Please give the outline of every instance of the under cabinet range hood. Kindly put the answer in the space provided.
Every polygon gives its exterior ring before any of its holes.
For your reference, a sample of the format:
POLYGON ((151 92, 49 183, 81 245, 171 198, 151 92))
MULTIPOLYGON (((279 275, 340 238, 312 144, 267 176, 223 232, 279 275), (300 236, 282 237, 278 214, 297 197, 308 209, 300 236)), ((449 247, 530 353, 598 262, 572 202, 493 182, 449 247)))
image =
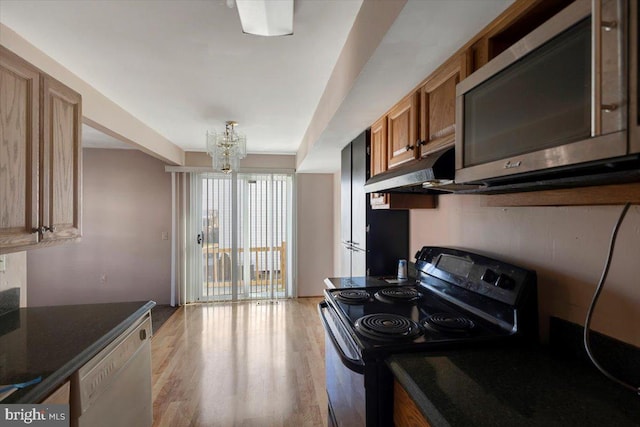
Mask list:
POLYGON ((374 176, 367 181, 364 187, 366 193, 428 193, 436 190, 453 191, 456 186, 453 182, 455 170, 455 160, 454 147, 430 154, 427 157, 409 162, 374 176))

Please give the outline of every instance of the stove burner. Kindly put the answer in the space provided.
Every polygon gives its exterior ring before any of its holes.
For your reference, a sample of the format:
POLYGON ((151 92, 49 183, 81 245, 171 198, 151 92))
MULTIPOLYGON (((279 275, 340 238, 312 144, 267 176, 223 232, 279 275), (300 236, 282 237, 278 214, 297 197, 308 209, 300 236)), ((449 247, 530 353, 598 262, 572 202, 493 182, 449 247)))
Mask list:
POLYGON ((391 303, 402 302, 413 302, 418 300, 422 296, 415 288, 403 287, 398 287, 396 288, 386 288, 376 292, 375 297, 379 300, 383 302, 391 303))
POLYGON ((475 323, 471 320, 464 317, 446 313, 437 313, 427 318, 425 323, 439 330, 451 332, 467 332, 475 327, 475 323))
POLYGON ((365 290, 352 289, 350 290, 345 290, 339 291, 335 293, 335 298, 340 301, 349 304, 358 304, 363 303, 369 300, 370 296, 369 292, 365 290))
POLYGON ((395 340, 412 339, 422 334, 421 326, 413 321, 405 317, 393 314, 385 313, 377 313, 364 316, 355 321, 355 326, 356 330, 365 336, 373 339, 390 341, 395 340))

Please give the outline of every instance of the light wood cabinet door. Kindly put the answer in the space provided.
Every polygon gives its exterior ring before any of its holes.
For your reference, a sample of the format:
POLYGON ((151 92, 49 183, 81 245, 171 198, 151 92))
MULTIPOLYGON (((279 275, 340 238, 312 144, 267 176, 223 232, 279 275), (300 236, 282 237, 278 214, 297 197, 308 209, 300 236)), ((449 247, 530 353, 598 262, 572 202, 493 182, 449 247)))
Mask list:
POLYGON ((467 66, 463 79, 509 48, 515 43, 575 1, 575 0, 524 0, 516 1, 490 23, 474 38, 474 42, 467 48, 466 56, 467 66))
POLYGON ((47 229, 42 235, 43 242, 76 238, 81 236, 81 120, 82 116, 80 95, 49 76, 42 76, 42 106, 41 147, 40 153, 42 158, 40 181, 42 196, 40 205, 41 225, 47 229))
POLYGON ((40 403, 44 404, 70 404, 70 381, 67 381, 59 387, 40 403))
POLYGON ((407 392, 397 380, 394 380, 394 425, 397 427, 430 427, 430 425, 424 417, 416 405, 407 392))
POLYGON ((394 167, 415 159, 417 154, 417 128, 418 110, 419 106, 417 92, 406 97, 395 106, 387 115, 388 155, 388 168, 394 167))
POLYGON ((456 86, 461 77, 461 71, 465 59, 462 54, 460 57, 455 57, 447 63, 425 83, 420 90, 420 100, 421 104, 420 113, 420 156, 422 157, 434 152, 455 145, 455 118, 456 86))
POLYGON ((7 252, 14 248, 37 243, 39 234, 32 231, 38 226, 38 178, 39 100, 40 88, 39 73, 37 69, 4 48, 0 46, 0 253, 7 252))
POLYGON ((385 115, 371 126, 370 159, 370 175, 374 176, 387 170, 387 118, 385 115))
MULTIPOLYGON (((374 176, 387 170, 387 116, 384 116, 374 123, 371 127, 370 150, 370 177, 374 176)), ((387 203, 387 195, 380 193, 370 193, 370 203, 372 206, 379 205, 383 205, 387 203)))

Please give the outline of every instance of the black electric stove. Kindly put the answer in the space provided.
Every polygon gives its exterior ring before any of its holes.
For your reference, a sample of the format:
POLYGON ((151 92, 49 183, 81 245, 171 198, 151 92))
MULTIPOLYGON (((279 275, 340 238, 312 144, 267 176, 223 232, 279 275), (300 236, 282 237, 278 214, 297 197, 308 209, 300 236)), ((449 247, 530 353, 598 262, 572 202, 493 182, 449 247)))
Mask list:
POLYGON ((325 301, 320 304, 320 312, 326 331, 327 392, 329 397, 330 423, 341 426, 390 426, 392 413, 391 378, 383 360, 391 354, 415 351, 439 350, 477 345, 505 345, 514 340, 537 340, 536 272, 476 254, 457 249, 437 247, 425 247, 416 254, 417 281, 401 286, 388 286, 325 290, 325 301))

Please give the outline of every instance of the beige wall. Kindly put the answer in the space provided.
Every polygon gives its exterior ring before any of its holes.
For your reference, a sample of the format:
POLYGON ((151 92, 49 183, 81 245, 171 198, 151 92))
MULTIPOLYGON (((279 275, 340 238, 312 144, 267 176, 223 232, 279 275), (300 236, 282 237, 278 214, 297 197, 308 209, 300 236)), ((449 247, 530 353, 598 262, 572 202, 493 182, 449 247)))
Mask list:
POLYGON ((154 300, 159 303, 168 303, 170 295, 171 184, 170 175, 164 171, 164 163, 139 151, 128 150, 83 149, 83 236, 80 242, 29 251, 27 259, 28 299, 31 306, 145 300, 154 300), (169 233, 168 240, 161 240, 162 231, 169 233))
MULTIPOLYGON (((547 335, 548 317, 552 315, 583 325, 587 309, 604 265, 610 234, 621 210, 621 206, 549 207, 521 207, 495 208, 483 207, 482 196, 439 195, 438 210, 411 210, 411 253, 415 253, 422 245, 434 245, 453 246, 477 251, 536 270, 538 274, 539 306, 543 339, 547 335)), ((620 230, 607 282, 599 300, 592 323, 593 329, 640 347, 640 238, 640 205, 631 207, 620 230)))
POLYGON ((334 271, 334 190, 334 174, 296 174, 297 220, 297 280, 298 296, 321 296, 324 288, 323 280, 334 271))
POLYGON ((5 259, 5 271, 0 273, 0 291, 2 291, 13 288, 20 288, 20 306, 24 308, 27 304, 27 274, 26 270, 27 261, 26 252, 18 252, 4 255, 5 259))
MULTIPOLYGON (((257 154, 248 154, 245 158, 240 161, 240 168, 282 169, 295 169, 295 155, 257 154)), ((185 152, 185 166, 190 167, 212 167, 212 158, 205 152, 185 152)))

